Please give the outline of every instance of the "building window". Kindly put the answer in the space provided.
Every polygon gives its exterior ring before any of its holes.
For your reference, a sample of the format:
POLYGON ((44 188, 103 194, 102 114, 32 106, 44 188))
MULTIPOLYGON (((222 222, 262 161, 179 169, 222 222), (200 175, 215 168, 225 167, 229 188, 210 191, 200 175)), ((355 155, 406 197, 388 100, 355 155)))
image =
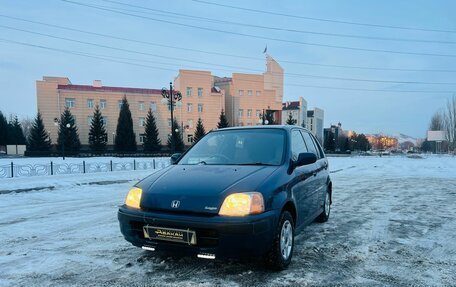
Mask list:
POLYGON ((256 110, 256 117, 259 118, 260 118, 261 112, 261 110, 256 110))
POLYGON ((193 128, 193 120, 191 119, 189 120, 188 121, 188 128, 193 128))
POLYGON ((75 106, 75 99, 73 98, 66 98, 65 101, 65 106, 68 108, 74 108, 75 106))
POLYGON ((87 99, 87 108, 92 109, 93 109, 94 105, 93 104, 93 99, 87 99))
POLYGON ((187 112, 192 112, 192 103, 187 103, 187 112))
POLYGON ((172 127, 170 126, 172 125, 171 118, 168 118, 168 127, 172 127))
POLYGON ((248 90, 248 91, 247 95, 250 96, 252 96, 252 90, 248 90))
POLYGON ((139 137, 139 141, 142 145, 145 141, 146 134, 140 134, 139 137))
POLYGON ((105 109, 107 105, 107 104, 106 100, 102 99, 101 101, 100 99, 100 109, 105 109))
POLYGON ((102 119, 101 120, 104 126, 106 127, 107 125, 107 121, 108 123, 107 119, 108 118, 104 116, 100 118, 102 119))
POLYGON ((201 97, 203 94, 203 88, 198 88, 198 97, 201 97))
POLYGON ((250 118, 251 118, 252 112, 251 108, 250 110, 249 108, 247 111, 247 117, 250 118))
POLYGON ((118 102, 118 108, 121 109, 123 104, 123 102, 124 101, 120 100, 118 102))
POLYGON ((198 104, 198 112, 201 113, 203 112, 203 104, 198 104))
POLYGON ((187 87, 186 90, 186 95, 188 96, 192 96, 192 87, 187 87))
POLYGON ((256 96, 261 96, 261 91, 256 90, 258 91, 256 91, 256 96))
POLYGON ((244 92, 243 90, 239 90, 239 96, 243 96, 244 92))
POLYGON ((140 127, 144 127, 145 125, 145 118, 144 117, 140 117, 139 120, 139 125, 140 127))
POLYGON ((150 102, 150 108, 152 112, 156 112, 157 111, 157 107, 156 102, 150 102))
POLYGON ((93 120, 93 116, 88 116, 88 125, 91 126, 93 120))
POLYGON ((188 143, 193 143, 193 135, 189 134, 191 135, 187 135, 187 139, 188 143))
POLYGON ((145 102, 141 101, 139 103, 139 110, 142 111, 144 110, 144 103, 145 102))
POLYGON ((238 114, 241 119, 243 116, 243 109, 239 109, 238 114))

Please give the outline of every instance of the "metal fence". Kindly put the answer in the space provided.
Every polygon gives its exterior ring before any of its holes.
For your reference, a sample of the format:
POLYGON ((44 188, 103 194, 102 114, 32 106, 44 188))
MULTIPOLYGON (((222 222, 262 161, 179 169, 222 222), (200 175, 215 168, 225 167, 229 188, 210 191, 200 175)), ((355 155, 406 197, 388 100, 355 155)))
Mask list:
POLYGON ((84 161, 77 163, 55 163, 51 160, 49 163, 35 164, 19 164, 12 162, 9 164, 0 165, 0 178, 26 177, 33 176, 60 175, 58 174, 80 174, 91 173, 136 170, 146 170, 161 169, 170 165, 169 159, 154 159, 146 161, 138 161, 135 159, 131 161, 127 161, 115 162, 111 160, 104 162, 88 162, 84 161))

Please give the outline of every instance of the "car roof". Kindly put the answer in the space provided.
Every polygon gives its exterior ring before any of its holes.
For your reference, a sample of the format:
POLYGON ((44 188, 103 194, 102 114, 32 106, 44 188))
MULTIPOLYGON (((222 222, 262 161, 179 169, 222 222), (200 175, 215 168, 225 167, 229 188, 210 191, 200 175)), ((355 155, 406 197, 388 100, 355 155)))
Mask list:
POLYGON ((294 128, 297 128, 309 131, 309 130, 300 126, 292 125, 258 125, 254 126, 241 126, 218 129, 217 129, 213 131, 218 131, 237 130, 246 130, 265 129, 280 129, 289 131, 294 128))

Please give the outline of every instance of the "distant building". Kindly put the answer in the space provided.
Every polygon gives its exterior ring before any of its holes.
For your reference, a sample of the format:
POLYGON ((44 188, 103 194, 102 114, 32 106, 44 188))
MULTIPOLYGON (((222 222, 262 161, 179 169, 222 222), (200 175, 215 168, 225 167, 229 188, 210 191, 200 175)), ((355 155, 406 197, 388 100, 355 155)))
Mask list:
POLYGON ((346 134, 343 130, 342 128, 342 124, 340 122, 336 125, 332 125, 328 128, 324 128, 324 146, 325 150, 336 151, 340 151, 343 144, 340 139, 346 136, 346 134), (331 141, 333 142, 328 142, 331 141))
POLYGON ((192 143, 197 121, 201 118, 206 131, 216 129, 221 111, 225 110, 225 100, 224 91, 214 85, 212 73, 208 71, 180 70, 178 75, 174 81, 175 88, 182 93, 182 108, 177 110, 176 116, 178 120, 179 124, 183 125, 184 129, 184 143, 188 145, 192 143))
MULTIPOLYGON (((216 128, 221 111, 224 111, 231 126, 261 125, 263 114, 273 114, 275 123, 279 124, 287 122, 283 118, 289 115, 282 115, 282 109, 284 70, 271 56, 266 55, 266 71, 261 74, 255 74, 233 73, 231 77, 221 77, 213 76, 210 71, 186 70, 180 70, 174 81, 174 88, 182 93, 182 99, 175 108, 174 115, 182 132, 184 143, 188 145, 192 144, 195 127, 198 117, 202 119, 206 131, 216 128)), ((141 145, 144 140, 144 128, 147 114, 149 107, 154 114, 162 143, 166 144, 171 125, 171 118, 169 107, 162 103, 161 89, 155 89, 103 86, 101 81, 95 80, 92 85, 74 85, 65 77, 52 77, 44 76, 42 80, 36 81, 38 110, 42 113, 44 123, 46 128, 49 132, 53 143, 57 143, 58 126, 54 124, 54 119, 59 119, 66 106, 70 109, 76 120, 82 145, 88 145, 88 135, 95 106, 100 106, 108 135, 108 144, 113 145, 122 98, 126 97, 129 103, 134 125, 137 143, 141 145)), ((309 126, 307 120, 307 103, 304 99, 300 98, 297 111, 291 109, 299 124, 309 126)), ((315 113, 316 117, 311 120, 314 134, 321 140, 323 133, 323 111, 316 108, 315 113)))
POLYGON ((235 126, 241 126, 256 125, 261 123, 261 118, 263 114, 268 112, 273 113, 276 123, 281 123, 281 116, 283 93, 283 69, 271 56, 267 55, 266 60, 266 71, 262 74, 255 74, 233 73, 231 77, 214 77, 214 85, 221 88, 224 92, 225 98, 225 112, 230 125, 235 126))
POLYGON ((314 110, 311 110, 307 111, 307 124, 306 128, 308 128, 315 136, 321 143, 323 143, 323 139, 324 117, 324 112, 323 110, 318 108, 314 108, 314 110))
MULTIPOLYGON (((129 103, 133 121, 133 126, 138 145, 143 144, 144 136, 145 120, 150 107, 156 119, 157 126, 162 144, 166 145, 167 139, 170 132, 171 122, 169 107, 165 104, 161 104, 162 97, 160 89, 150 89, 103 86, 101 81, 94 81, 92 85, 73 85, 67 77, 45 77, 41 80, 36 82, 37 88, 37 99, 38 109, 42 114, 44 124, 51 137, 53 143, 57 143, 58 127, 54 123, 55 118, 59 119, 62 112, 67 106, 75 118, 79 133, 81 144, 88 145, 88 135, 95 106, 99 106, 103 116, 108 136, 108 144, 113 144, 122 99, 125 95, 129 103)), ((182 107, 175 107, 175 116, 180 126, 184 131, 184 143, 191 144, 196 122, 200 116, 207 130, 214 129, 217 125, 219 113, 224 109, 224 93, 212 86, 212 75, 208 72, 191 72, 199 81, 193 81, 194 85, 186 85, 188 75, 186 71, 180 71, 176 81, 177 86, 185 87, 182 91, 182 107), (187 95, 189 86, 192 90, 191 95, 187 95)))
POLYGON ((290 112, 291 114, 293 119, 296 120, 296 125, 306 127, 307 123, 307 102, 301 97, 300 96, 299 101, 294 101, 286 102, 282 103, 282 115, 281 120, 282 124, 286 124, 287 121, 289 117, 290 112))

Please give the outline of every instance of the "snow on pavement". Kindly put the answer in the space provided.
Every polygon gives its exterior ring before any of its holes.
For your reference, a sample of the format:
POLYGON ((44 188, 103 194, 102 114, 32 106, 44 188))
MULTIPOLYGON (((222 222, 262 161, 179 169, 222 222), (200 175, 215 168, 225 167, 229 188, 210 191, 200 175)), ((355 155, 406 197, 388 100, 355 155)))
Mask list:
POLYGON ((326 286, 330 285, 395 286, 455 286, 456 254, 456 220, 456 158, 430 156, 423 159, 411 159, 404 157, 366 157, 330 158, 330 166, 334 189, 333 205, 330 220, 324 224, 312 224, 297 236, 293 260, 288 270, 280 272, 271 272, 254 263, 233 261, 223 262, 174 257, 146 252, 132 246, 124 240, 119 230, 116 213, 128 190, 138 178, 143 177, 151 171, 137 171, 11 179, 0 180, 0 189, 22 186, 24 180, 29 185, 56 185, 55 189, 0 195, 0 286, 250 286, 326 286), (105 180, 130 180, 119 184, 99 185, 81 184, 100 179, 105 180))

